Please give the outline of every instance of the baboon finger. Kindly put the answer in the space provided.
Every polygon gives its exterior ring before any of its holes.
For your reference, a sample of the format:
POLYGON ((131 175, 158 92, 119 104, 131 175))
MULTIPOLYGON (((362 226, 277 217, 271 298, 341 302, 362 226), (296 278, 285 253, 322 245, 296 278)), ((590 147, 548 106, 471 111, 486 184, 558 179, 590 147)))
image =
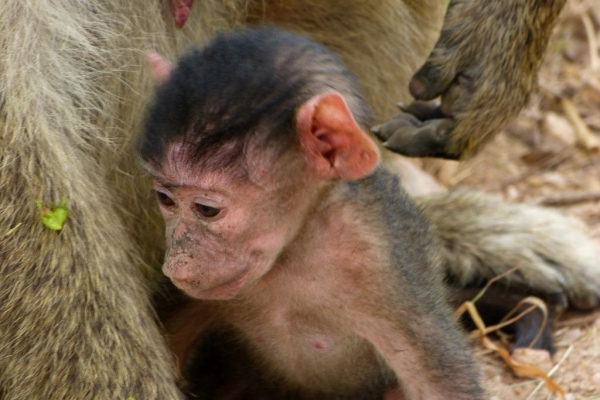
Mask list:
POLYGON ((455 116, 463 112, 469 108, 473 108, 473 101, 475 93, 479 89, 476 85, 477 80, 474 74, 466 73, 461 73, 453 83, 448 88, 442 96, 441 103, 441 111, 446 116, 455 116))
POLYGON ((378 125, 372 127, 371 130, 379 139, 385 142, 396 132, 401 129, 408 127, 416 128, 420 127, 422 123, 417 117, 410 113, 404 113, 404 112, 395 116, 390 120, 382 124, 378 125))
POLYGON ((426 101, 416 100, 407 105, 400 103, 397 104, 401 111, 407 113, 412 114, 421 121, 436 119, 440 119, 448 117, 448 115, 446 115, 442 112, 442 108, 440 103, 436 101, 426 101))
POLYGON ((432 100, 441 95, 446 91, 453 81, 455 77, 455 73, 448 73, 447 69, 448 69, 447 65, 440 65, 440 63, 428 61, 418 70, 411 80, 409 86, 410 93, 418 100, 432 100))
POLYGON ((402 124, 400 119, 396 118, 385 124, 379 126, 376 134, 380 139, 385 137, 383 145, 387 148, 397 153, 412 157, 437 157, 451 159, 456 159, 457 155, 449 154, 446 149, 451 137, 452 130, 454 126, 454 121, 450 119, 438 119, 422 122, 417 126, 410 124, 402 124))

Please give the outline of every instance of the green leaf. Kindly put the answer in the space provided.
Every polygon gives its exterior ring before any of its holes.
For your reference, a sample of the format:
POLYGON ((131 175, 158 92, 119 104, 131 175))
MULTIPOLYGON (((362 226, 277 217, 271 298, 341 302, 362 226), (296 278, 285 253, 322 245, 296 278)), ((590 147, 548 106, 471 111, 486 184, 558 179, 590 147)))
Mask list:
POLYGON ((52 205, 44 205, 40 200, 34 201, 40 213, 41 219, 43 225, 52 230, 59 231, 62 229, 68 217, 69 213, 66 203, 66 196, 63 196, 62 200, 61 205, 56 206, 52 205))

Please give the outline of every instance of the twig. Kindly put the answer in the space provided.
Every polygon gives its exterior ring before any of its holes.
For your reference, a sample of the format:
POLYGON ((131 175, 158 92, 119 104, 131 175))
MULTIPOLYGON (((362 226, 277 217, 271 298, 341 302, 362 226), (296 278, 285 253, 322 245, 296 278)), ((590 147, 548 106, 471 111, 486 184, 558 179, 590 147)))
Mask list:
MULTIPOLYGON (((575 347, 571 344, 559 362, 548 372, 547 376, 550 377, 555 373, 571 353, 575 347)), ((541 381, 525 400, 531 400, 544 385, 544 381, 541 381)))
POLYGON ((498 275, 491 278, 475 297, 471 300, 475 304, 485 293, 492 285, 493 284, 497 281, 511 274, 520 268, 521 266, 522 265, 518 264, 498 275))
POLYGON ((578 317, 569 318, 565 320, 556 322, 555 324, 557 328, 560 328, 573 326, 590 324, 600 317, 600 312, 595 312, 591 314, 578 317))
POLYGON ((563 97, 560 101, 564 113, 571 123, 575 130, 578 142, 580 146, 589 151, 598 151, 600 148, 600 141, 590 130, 583 120, 577 109, 571 99, 567 97, 563 97))
POLYGON ((600 190, 594 190, 592 191, 585 191, 573 193, 560 194, 556 195, 550 195, 546 197, 541 198, 534 202, 535 204, 549 206, 561 206, 577 204, 588 202, 600 201, 600 190))
POLYGON ((598 43, 595 30, 594 29, 592 21, 588 13, 584 13, 581 17, 585 30, 588 41, 588 45, 590 58, 590 66, 592 71, 597 71, 600 67, 600 56, 598 52, 598 43))
POLYGON ((573 156, 574 152, 570 149, 566 149, 556 154, 546 161, 530 168, 523 173, 518 176, 509 178, 504 180, 499 183, 499 187, 502 189, 520 182, 526 179, 543 171, 547 170, 551 170, 556 168, 573 156))

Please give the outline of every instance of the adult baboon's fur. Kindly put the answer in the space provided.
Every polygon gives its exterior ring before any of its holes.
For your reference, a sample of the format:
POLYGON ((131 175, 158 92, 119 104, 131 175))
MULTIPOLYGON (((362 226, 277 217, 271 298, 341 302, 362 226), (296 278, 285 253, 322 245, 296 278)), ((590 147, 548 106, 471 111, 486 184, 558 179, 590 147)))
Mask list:
POLYGON ((497 197, 471 191, 453 190, 446 193, 417 198, 436 238, 440 239, 442 245, 441 256, 449 274, 456 283, 462 286, 471 284, 474 276, 481 280, 490 279, 504 273, 509 265, 518 267, 518 271, 508 276, 505 281, 529 288, 540 293, 563 293, 569 300, 570 306, 581 309, 590 309, 598 306, 600 299, 600 273, 598 243, 587 236, 581 222, 565 216, 554 210, 523 204, 507 204, 497 197))
POLYGON ((162 235, 149 189, 133 162, 132 151, 144 104, 153 87, 145 63, 145 50, 154 49, 171 59, 190 43, 202 44, 220 29, 227 29, 265 19, 295 31, 306 32, 339 52, 364 83, 364 89, 379 117, 390 117, 396 100, 408 100, 407 81, 431 49, 441 22, 443 1, 435 0, 320 1, 316 0, 277 2, 234 0, 197 0, 185 29, 176 30, 168 1, 7 0, 0 3, 0 259, 0 398, 14 399, 170 399, 182 397, 175 385, 176 375, 152 315, 142 276, 141 267, 161 263, 163 247, 162 235), (60 234, 43 226, 33 201, 58 203, 66 195, 71 214, 60 234))

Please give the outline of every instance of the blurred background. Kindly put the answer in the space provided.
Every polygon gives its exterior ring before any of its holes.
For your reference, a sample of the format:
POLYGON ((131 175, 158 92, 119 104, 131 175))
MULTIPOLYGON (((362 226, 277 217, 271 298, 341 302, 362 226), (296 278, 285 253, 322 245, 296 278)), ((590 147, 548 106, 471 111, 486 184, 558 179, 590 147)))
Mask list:
MULTIPOLYGON (((527 202, 553 207, 583 220, 600 243, 600 0, 569 0, 551 40, 546 58, 540 72, 538 92, 531 97, 527 107, 514 122, 475 158, 460 164, 449 161, 430 161, 426 168, 447 185, 474 188, 499 195, 510 201, 527 202)), ((559 365, 552 377, 566 390, 568 399, 600 399, 600 313, 565 316, 556 331, 557 352, 548 368, 559 365)), ((552 399, 558 398, 545 388, 536 389, 540 380, 515 378, 499 358, 478 347, 476 352, 484 367, 487 385, 493 400, 508 399, 552 399)))

